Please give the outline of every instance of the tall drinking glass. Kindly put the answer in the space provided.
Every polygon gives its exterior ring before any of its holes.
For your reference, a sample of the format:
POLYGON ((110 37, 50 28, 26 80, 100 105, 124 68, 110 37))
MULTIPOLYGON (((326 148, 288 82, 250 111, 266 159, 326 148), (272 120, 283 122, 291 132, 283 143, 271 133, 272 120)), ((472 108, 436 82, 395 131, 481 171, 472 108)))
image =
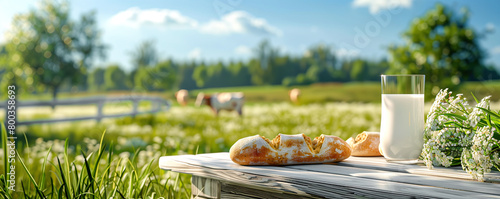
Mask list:
POLYGON ((391 162, 411 164, 417 162, 423 146, 424 116, 424 99, 425 75, 381 75, 382 99, 382 111, 380 133, 380 144, 379 149, 387 161, 391 162))

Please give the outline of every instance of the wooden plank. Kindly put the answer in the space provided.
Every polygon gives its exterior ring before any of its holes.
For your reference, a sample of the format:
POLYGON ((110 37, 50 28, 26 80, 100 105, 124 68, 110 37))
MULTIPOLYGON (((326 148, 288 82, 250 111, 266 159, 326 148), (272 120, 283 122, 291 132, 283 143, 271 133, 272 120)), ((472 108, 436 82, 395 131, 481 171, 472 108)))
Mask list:
MULTIPOLYGON (((335 198, 358 198, 363 197, 384 199, 389 197, 394 198, 415 198, 414 196, 402 194, 394 193, 389 194, 383 191, 377 191, 358 189, 350 187, 340 187, 332 188, 333 185, 316 183, 304 180, 284 179, 279 180, 279 179, 272 177, 239 172, 230 170, 208 169, 201 167, 193 166, 173 161, 170 164, 170 170, 172 171, 217 179, 224 183, 224 182, 237 184, 242 186, 260 191, 272 192, 280 195, 285 194, 292 194, 308 198, 308 197, 335 198)), ((221 197, 227 192, 221 191, 221 197)))
MULTIPOLYGON (((191 166, 203 168, 205 171, 216 170, 234 171, 259 175, 268 176, 281 181, 288 182, 306 181, 317 186, 321 185, 327 187, 329 191, 337 191, 343 189, 361 190, 370 193, 375 193, 387 196, 391 194, 395 194, 411 196, 411 195, 423 197, 462 198, 476 197, 480 196, 487 197, 495 197, 500 198, 499 196, 493 196, 485 194, 471 193, 466 191, 454 190, 443 188, 393 182, 349 176, 327 173, 322 173, 310 171, 298 170, 285 167, 267 166, 241 166, 228 161, 221 161, 206 155, 184 155, 186 156, 163 157, 160 160, 160 168, 169 169, 168 161, 176 161, 191 166)), ((223 156, 221 153, 214 156, 223 156)), ((303 190, 309 193, 307 190, 303 190)))
POLYGON ((177 162, 173 161, 174 162, 169 163, 172 171, 191 174, 195 175, 197 174, 201 176, 227 180, 233 183, 244 184, 251 187, 255 189, 265 190, 271 187, 274 189, 274 192, 281 193, 292 193, 300 195, 309 196, 306 193, 294 187, 289 183, 279 183, 272 179, 266 176, 266 177, 258 175, 249 174, 227 170, 218 170, 214 169, 212 170, 208 170, 202 167, 189 167, 184 163, 177 162))
POLYGON ((258 199, 258 198, 246 196, 247 195, 242 195, 233 193, 221 192, 221 198, 228 199, 258 199))
POLYGON ((429 186, 460 190, 487 194, 498 195, 500 196, 500 184, 484 183, 483 182, 459 180, 451 180, 448 178, 411 174, 407 173, 384 171, 361 168, 349 167, 337 165, 319 164, 315 165, 303 165, 287 166, 287 168, 291 168, 301 170, 314 171, 324 173, 328 173, 346 175, 363 178, 383 180, 387 181, 429 186))
MULTIPOLYGON (((173 161, 169 163, 170 165, 170 170, 172 171, 191 174, 197 176, 202 176, 206 178, 218 179, 222 179, 231 183, 236 184, 257 190, 262 191, 272 192, 278 194, 285 194, 285 193, 304 196, 309 197, 313 197, 313 195, 310 195, 301 190, 299 190, 305 186, 291 184, 286 182, 280 182, 266 176, 256 175, 250 174, 227 170, 221 170, 213 169, 207 170, 206 168, 191 166, 187 166, 186 164, 173 161)), ((324 196, 332 196, 330 193, 324 196)))
POLYGON ((221 191, 227 198, 227 195, 231 194, 235 196, 241 196, 249 198, 273 199, 289 199, 310 198, 318 198, 316 197, 308 197, 287 193, 278 193, 261 190, 250 188, 240 184, 241 185, 230 183, 223 183, 222 189, 221 191))
MULTIPOLYGON (((332 164, 299 165, 285 166, 288 168, 303 170, 315 171, 325 173, 329 173, 352 176, 366 178, 375 179, 412 184, 440 187, 451 189, 455 189, 474 192, 490 194, 496 195, 500 195, 500 184, 496 184, 473 181, 455 180, 451 184, 449 178, 443 178, 443 176, 435 177, 439 175, 425 175, 425 173, 419 172, 415 173, 407 172, 408 167, 422 167, 418 169, 427 170, 425 166, 413 165, 395 165, 392 163, 388 163, 382 158, 377 158, 369 157, 368 159, 375 159, 369 163, 378 163, 382 165, 388 164, 394 167, 401 166, 406 169, 393 169, 389 171, 378 170, 379 167, 361 166, 346 166, 342 163, 332 164)), ((218 153, 214 154, 202 154, 199 156, 216 159, 215 161, 231 163, 232 161, 228 158, 227 153, 218 153)), ((357 162, 365 162, 364 158, 352 158, 355 159, 359 159, 364 160, 357 162)), ((411 171, 415 171, 416 169, 408 169, 411 171)), ((455 172, 463 172, 461 169, 455 172)), ((445 170, 448 168, 439 168, 445 170)), ((438 172, 436 171, 430 170, 433 172, 438 172)))
MULTIPOLYGON (((449 168, 439 167, 434 167, 434 169, 430 170, 423 164, 415 165, 410 165, 390 163, 386 161, 383 157, 351 157, 346 160, 342 162, 338 163, 338 165, 370 169, 391 171, 398 172, 404 172, 413 174, 428 175, 453 178, 472 180, 472 178, 467 172, 463 171, 461 167, 453 167, 449 168)), ((485 182, 500 182, 500 172, 494 171, 485 175, 485 182)))
MULTIPOLYGON (((415 164, 411 165, 407 164, 400 164, 390 163, 386 161, 383 157, 352 157, 353 156, 341 162, 335 164, 342 166, 346 166, 356 168, 361 168, 385 171, 407 173, 420 175, 427 176, 433 176, 451 178, 470 180, 473 180, 471 176, 459 167, 443 168, 445 167, 434 167, 434 169, 430 170, 422 163, 420 164, 415 164)), ((200 156, 212 158, 217 159, 220 161, 228 162, 232 162, 229 158, 228 153, 213 153, 209 154, 200 154, 200 156)), ((500 182, 500 172, 496 171, 492 171, 492 172, 485 175, 485 182, 500 182)))
POLYGON ((200 198, 213 199, 217 199, 221 197, 221 187, 220 182, 212 179, 195 176, 192 176, 191 185, 191 198, 200 198))

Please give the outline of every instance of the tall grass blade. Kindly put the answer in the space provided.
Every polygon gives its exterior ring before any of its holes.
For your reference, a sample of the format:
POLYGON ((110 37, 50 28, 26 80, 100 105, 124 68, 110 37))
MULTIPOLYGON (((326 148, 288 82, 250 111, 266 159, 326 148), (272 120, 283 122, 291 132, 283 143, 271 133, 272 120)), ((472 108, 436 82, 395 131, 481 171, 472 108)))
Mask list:
POLYGON ((40 189, 42 189, 43 191, 45 179, 45 172, 47 171, 45 171, 47 160, 52 148, 52 146, 50 146, 48 150, 46 155, 42 164, 42 170, 40 189))
POLYGON ((23 181, 21 181, 21 185, 24 197, 27 198, 29 198, 26 190, 25 190, 23 181))
MULTIPOLYGON (((93 176, 91 172, 90 167, 88 163, 87 158, 84 159, 85 163, 85 167, 87 172, 87 176, 89 179, 89 187, 92 191, 92 193, 95 193, 94 185, 94 181, 93 176)), ((86 157, 83 151, 81 152, 84 157, 86 157)))
POLYGON ((125 199, 125 196, 118 190, 117 189, 118 194, 124 199, 125 199))
MULTIPOLYGON (((105 150, 101 150, 100 148, 96 161, 95 162, 94 168, 94 172, 93 172, 95 177, 94 178, 95 180, 97 176, 98 178, 98 170, 101 157, 104 151, 105 150)), ((106 147, 106 144, 102 145, 99 146, 103 148, 106 147)))
POLYGON ((65 142, 64 151, 64 158, 65 162, 66 176, 67 179, 65 180, 68 182, 67 187, 69 191, 69 193, 72 199, 75 194, 70 172, 70 166, 68 154, 68 150, 69 138, 66 138, 65 142))
POLYGON ((106 134, 106 130, 104 130, 103 134, 102 134, 99 146, 98 157, 96 161, 96 164, 94 169, 94 173, 97 177, 98 174, 98 171, 100 158, 104 150, 105 146, 103 146, 103 142, 105 134, 106 134))
POLYGON ((481 107, 477 107, 480 109, 484 111, 490 115, 491 115, 495 117, 500 119, 500 115, 488 109, 483 108, 481 107))
POLYGON ((475 102, 479 104, 480 103, 473 93, 471 91, 471 94, 473 97, 475 101, 475 102))
POLYGON ((64 171, 60 163, 60 162, 59 158, 57 158, 59 169, 63 183, 61 186, 62 187, 64 187, 66 193, 66 197, 69 198, 70 198, 69 196, 70 192, 69 191, 69 187, 67 183, 66 178, 64 174, 64 171))
POLYGON ((29 171, 21 157, 19 153, 17 153, 19 161, 23 167, 26 172, 26 173, 29 177, 29 178, 33 184, 38 194, 41 198, 45 198, 45 196, 42 191, 38 186, 35 180, 32 175, 29 171))
POLYGON ((55 184, 54 186, 53 178, 50 178, 51 182, 51 198, 54 198, 54 190, 55 184))
POLYGON ((59 189, 57 190, 59 190, 58 193, 58 198, 62 199, 63 197, 62 198, 63 194, 63 189, 64 185, 65 184, 61 185, 59 189))
POLYGON ((8 185, 7 176, 9 171, 10 165, 8 159, 8 153, 7 136, 7 132, 5 126, 3 122, 1 122, 1 127, 2 141, 2 145, 4 156, 3 154, 4 164, 4 172, 3 179, 5 187, 4 188, 7 195, 11 197, 8 187, 8 185))

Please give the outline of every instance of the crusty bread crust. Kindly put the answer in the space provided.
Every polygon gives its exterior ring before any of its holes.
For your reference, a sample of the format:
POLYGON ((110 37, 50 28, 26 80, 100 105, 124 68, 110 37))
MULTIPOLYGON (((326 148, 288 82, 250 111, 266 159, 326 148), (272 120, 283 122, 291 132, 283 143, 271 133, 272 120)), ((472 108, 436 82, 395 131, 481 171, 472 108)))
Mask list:
POLYGON ((280 134, 271 141, 263 136, 256 135, 240 139, 230 148, 230 157, 233 162, 242 165, 280 165, 303 164, 334 162, 338 162, 348 158, 351 154, 351 150, 348 144, 339 137, 323 135, 312 140, 307 136, 303 134, 293 135, 286 135, 280 134))
POLYGON ((379 151, 380 136, 380 132, 364 132, 362 133, 357 135, 355 139, 351 138, 348 139, 347 142, 351 147, 352 149, 352 156, 382 156, 379 151))

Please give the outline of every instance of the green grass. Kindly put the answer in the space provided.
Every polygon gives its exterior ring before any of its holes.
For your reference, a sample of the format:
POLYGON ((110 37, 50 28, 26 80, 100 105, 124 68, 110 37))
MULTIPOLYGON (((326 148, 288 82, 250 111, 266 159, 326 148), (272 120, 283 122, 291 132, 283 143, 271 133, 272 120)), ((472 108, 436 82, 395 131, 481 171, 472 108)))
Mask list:
POLYGON ((465 83, 461 89, 459 91, 454 93, 463 93, 469 96, 467 97, 471 99, 472 99, 471 92, 475 94, 474 95, 478 97, 482 97, 490 95, 492 96, 491 99, 493 101, 499 101, 500 99, 500 81, 496 80, 498 81, 493 81, 473 82, 469 82, 465 83))
MULTIPOLYGON (((301 104, 336 102, 371 102, 380 103, 380 82, 350 82, 348 83, 335 83, 315 84, 308 86, 298 86, 301 90, 302 94, 300 98, 301 104)), ((289 101, 288 92, 291 88, 280 86, 247 86, 245 87, 233 87, 219 88, 199 89, 190 91, 190 104, 194 103, 197 93, 202 92, 206 93, 227 92, 244 92, 247 104, 262 103, 274 103, 278 102, 289 101)), ((492 100, 496 101, 500 100, 500 79, 495 81, 473 82, 468 82, 464 83, 460 90, 456 91, 469 95, 471 91, 480 96, 492 95, 492 100)), ((118 96, 123 95, 147 95, 160 96, 175 102, 174 91, 143 93, 145 92, 117 91, 111 92, 90 92, 60 93, 58 98, 86 97, 98 95, 118 96)), ((35 95, 37 96, 24 94, 18 98, 22 100, 51 100, 49 93, 35 95)))
MULTIPOLYGON (((380 83, 376 82, 354 82, 350 83, 337 83, 317 84, 309 86, 299 86, 295 88, 301 89, 301 95, 300 100, 302 104, 332 102, 380 102, 380 83)), ((250 87, 239 87, 217 88, 194 90, 191 95, 194 99, 196 93, 201 92, 207 93, 224 92, 245 92, 245 100, 252 103, 275 102, 289 101, 288 93, 291 88, 280 86, 252 86, 250 87)))
MULTIPOLYGON (((158 158, 151 158, 142 163, 139 157, 145 150, 140 149, 134 150, 133 155, 116 154, 113 143, 103 143, 105 134, 103 133, 100 143, 89 143, 93 146, 82 149, 81 144, 73 145, 67 140, 63 142, 59 140, 47 141, 36 141, 36 145, 30 145, 26 142, 18 148, 16 179, 16 192, 9 191, 5 180, 0 180, 0 193, 3 198, 122 198, 189 198, 189 176, 170 173, 158 169, 158 158)), ((5 174, 1 174, 0 178, 4 178, 5 174)), ((4 136, 5 141, 5 131, 1 131, 4 136)), ((1 145, 5 149, 5 142, 1 145)), ((5 150, 3 155, 5 158, 5 150)))
MULTIPOLYGON (((293 105, 288 102, 288 88, 277 86, 227 88, 197 90, 191 92, 191 104, 196 93, 202 91, 206 93, 230 91, 245 91, 247 103, 243 110, 244 116, 240 118, 235 112, 222 112, 219 117, 215 117, 208 107, 180 106, 176 105, 166 112, 113 119, 105 119, 101 122, 89 121, 26 126, 18 127, 18 153, 21 158, 17 163, 17 191, 13 193, 6 192, 5 174, 8 164, 4 162, 0 167, 0 195, 4 198, 64 198, 68 197, 101 198, 122 198, 184 198, 190 195, 190 176, 167 172, 158 168, 158 160, 160 156, 218 152, 227 152, 233 143, 241 138, 258 134, 271 138, 279 134, 296 134, 303 133, 311 137, 315 137, 324 134, 340 136, 344 140, 363 131, 379 131, 380 120, 380 85, 376 83, 320 84, 307 87, 299 87, 302 91, 301 105, 293 105), (355 101, 349 103, 343 101, 355 101)), ((477 82, 464 85, 461 92, 467 95, 472 91, 478 98, 492 93, 494 100, 499 100, 500 82, 477 82)), ((21 118, 39 118, 66 117, 57 112, 44 111, 32 113, 21 118)), ((115 110, 132 105, 124 103, 106 104, 107 108, 115 110)), ((2 138, 4 151, 0 153, 1 161, 5 161, 5 138, 2 138)), ((81 114, 89 108, 69 107, 81 114)), ((152 94, 172 97, 173 93, 156 93, 152 94)), ((141 107, 148 107, 148 103, 143 103, 141 107)))
MULTIPOLYGON (((271 138, 280 133, 287 134, 296 134, 303 133, 313 138, 322 134, 336 135, 344 139, 366 130, 374 131, 378 130, 380 115, 379 105, 358 103, 331 103, 296 106, 289 103, 273 103, 271 104, 256 104, 244 107, 244 116, 240 118, 235 112, 222 112, 218 118, 206 107, 173 107, 170 111, 151 115, 141 115, 134 118, 128 117, 116 119, 107 119, 99 123, 92 121, 38 125, 17 128, 19 133, 26 133, 26 141, 19 140, 18 152, 26 168, 18 163, 17 190, 12 197, 49 198, 84 196, 99 198, 107 198, 113 195, 117 198, 145 198, 150 197, 181 198, 188 197, 190 193, 189 175, 180 175, 164 171, 158 168, 159 156, 217 152, 227 152, 235 141, 244 137, 258 134, 271 138)), ((5 184, 0 183, 0 187, 5 188, 5 184)), ((0 165, 0 172, 5 168, 0 165)))

